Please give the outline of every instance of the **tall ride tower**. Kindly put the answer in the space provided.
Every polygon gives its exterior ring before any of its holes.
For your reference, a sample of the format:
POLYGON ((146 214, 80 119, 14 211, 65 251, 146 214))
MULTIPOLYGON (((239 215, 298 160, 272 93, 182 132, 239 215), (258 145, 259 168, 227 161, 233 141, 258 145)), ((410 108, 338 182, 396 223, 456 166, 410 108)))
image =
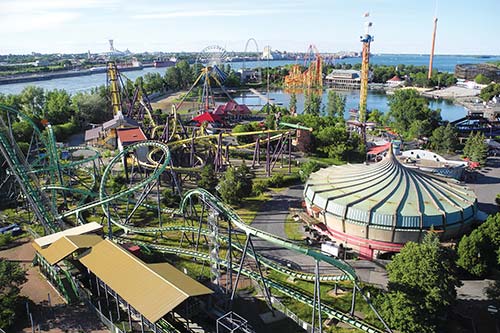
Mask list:
POLYGON ((436 17, 434 17, 434 25, 432 39, 432 43, 430 56, 429 63, 428 75, 427 78, 430 79, 431 79, 432 74, 433 60, 435 45, 435 43, 437 27, 438 18, 436 17))
MULTIPOLYGON (((360 93, 359 116, 359 120, 363 125, 366 121, 367 101, 369 70, 370 45, 373 40, 374 42, 374 37, 369 34, 370 27, 372 26, 372 22, 366 21, 365 24, 365 34, 359 38, 363 44, 362 51, 362 56, 361 79, 360 93)), ((363 17, 368 17, 370 13, 366 13, 363 17)), ((364 135, 364 127, 363 129, 363 137, 364 135)))

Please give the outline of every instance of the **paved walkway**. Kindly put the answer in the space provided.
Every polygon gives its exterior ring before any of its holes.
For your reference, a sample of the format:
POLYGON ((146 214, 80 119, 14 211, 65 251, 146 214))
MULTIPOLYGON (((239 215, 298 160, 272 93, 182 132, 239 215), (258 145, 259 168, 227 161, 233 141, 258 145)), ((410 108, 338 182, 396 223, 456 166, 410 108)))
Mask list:
POLYGON ((488 214, 494 214, 498 212, 498 207, 495 202, 495 198, 498 193, 500 193, 500 157, 489 157, 485 167, 478 171, 477 179, 466 184, 476 193, 478 200, 478 205, 479 209, 488 214))
MULTIPOLYGON (((303 188, 302 184, 288 188, 281 192, 273 195, 271 199, 264 204, 252 223, 252 226, 256 228, 286 239, 287 237, 284 230, 284 224, 289 213, 289 208, 299 208, 301 205, 303 188)), ((296 270, 300 270, 308 272, 314 272, 315 263, 312 258, 296 252, 289 250, 259 239, 253 239, 254 246, 259 253, 265 256, 290 267, 296 270)), ((379 285, 385 288, 387 281, 385 270, 375 263, 370 261, 360 260, 349 262, 355 269, 361 280, 370 283, 379 285)), ((340 274, 339 270, 327 264, 320 263, 320 272, 323 274, 340 274)), ((309 236, 305 232, 303 236, 309 236)))

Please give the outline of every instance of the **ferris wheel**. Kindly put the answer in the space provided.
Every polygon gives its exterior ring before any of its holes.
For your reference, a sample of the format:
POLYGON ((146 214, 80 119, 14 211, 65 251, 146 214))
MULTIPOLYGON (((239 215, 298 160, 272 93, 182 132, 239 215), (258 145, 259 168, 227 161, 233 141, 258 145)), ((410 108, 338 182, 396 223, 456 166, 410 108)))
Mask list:
POLYGON ((226 50, 222 47, 218 45, 211 45, 206 47, 198 54, 196 59, 196 63, 202 64, 206 67, 215 67, 215 66, 219 67, 228 60, 228 54, 226 50))

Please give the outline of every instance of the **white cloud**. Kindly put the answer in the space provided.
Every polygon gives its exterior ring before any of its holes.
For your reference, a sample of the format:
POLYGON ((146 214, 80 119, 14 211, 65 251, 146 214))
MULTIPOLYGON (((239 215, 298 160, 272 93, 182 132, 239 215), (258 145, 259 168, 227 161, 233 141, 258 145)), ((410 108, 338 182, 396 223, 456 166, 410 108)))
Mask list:
POLYGON ((16 13, 28 13, 40 11, 53 11, 51 10, 61 11, 75 9, 95 8, 97 7, 102 8, 107 7, 116 3, 116 0, 42 0, 18 0, 14 1, 3 1, 0 4, 0 15, 16 13))
POLYGON ((185 10, 171 11, 148 13, 135 15, 131 16, 136 19, 155 19, 174 18, 179 17, 183 18, 188 17, 236 17, 247 16, 260 15, 273 14, 277 12, 275 10, 265 9, 220 9, 216 10, 212 9, 206 10, 185 10))
POLYGON ((0 31, 4 34, 20 32, 27 32, 52 29, 57 28, 64 24, 74 20, 80 16, 78 13, 72 12, 42 12, 34 14, 19 15, 17 14, 8 16, 0 20, 0 31))

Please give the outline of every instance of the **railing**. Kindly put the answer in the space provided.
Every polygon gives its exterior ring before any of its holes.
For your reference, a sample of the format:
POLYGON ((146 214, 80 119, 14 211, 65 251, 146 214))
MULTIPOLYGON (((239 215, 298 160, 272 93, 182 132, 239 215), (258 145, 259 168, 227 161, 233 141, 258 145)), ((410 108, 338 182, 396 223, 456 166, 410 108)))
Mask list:
POLYGON ((92 303, 88 294, 86 290, 82 288, 79 289, 82 291, 80 294, 80 299, 85 302, 85 303, 88 307, 90 309, 98 316, 102 323, 104 323, 112 333, 126 333, 126 332, 120 329, 111 321, 95 307, 92 303))
POLYGON ((313 327, 310 323, 303 320, 299 318, 299 316, 289 309, 278 299, 272 296, 271 299, 271 304, 272 302, 274 308, 285 314, 288 318, 292 319, 295 322, 308 333, 312 333, 313 331, 313 327))

